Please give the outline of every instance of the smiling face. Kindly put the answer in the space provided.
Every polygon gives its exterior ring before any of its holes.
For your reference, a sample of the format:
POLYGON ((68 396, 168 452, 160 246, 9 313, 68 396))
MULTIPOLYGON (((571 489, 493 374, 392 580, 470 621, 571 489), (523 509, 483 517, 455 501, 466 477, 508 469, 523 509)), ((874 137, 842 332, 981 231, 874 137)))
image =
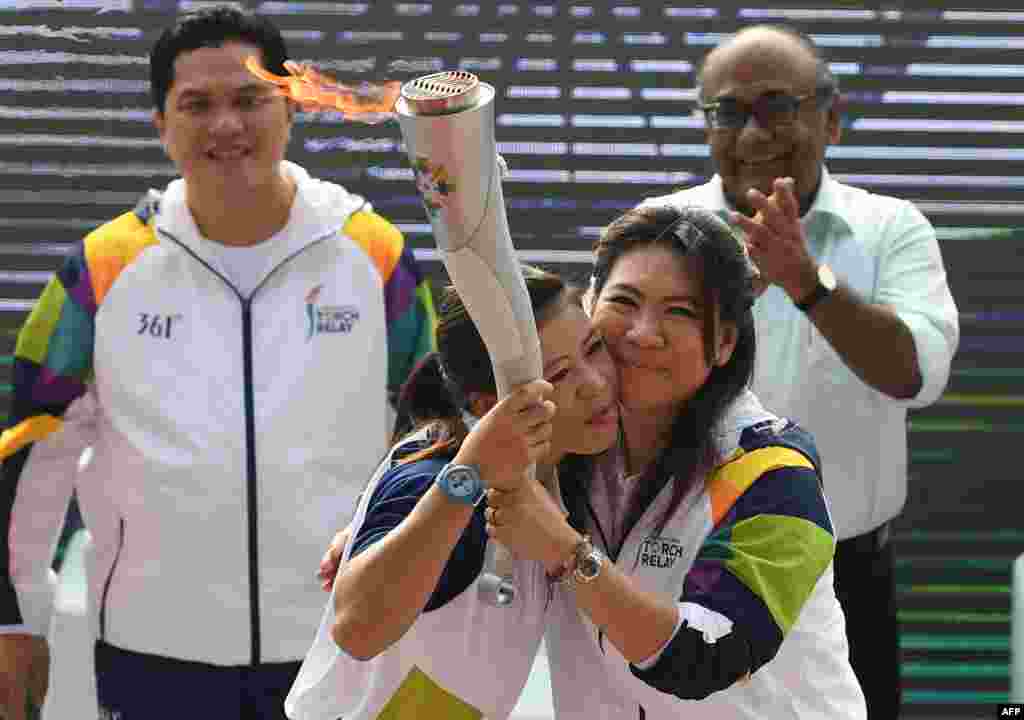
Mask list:
MULTIPOLYGON (((620 401, 631 412, 643 411, 673 415, 705 384, 713 368, 708 361, 704 337, 709 313, 717 313, 716 308, 705 306, 699 259, 662 245, 645 244, 628 251, 616 260, 594 305, 593 323, 604 336, 618 371, 620 401)), ((729 359, 736 342, 735 327, 714 322, 717 334, 713 364, 724 365, 729 359)))
MULTIPOLYGON (((803 200, 810 196, 817 187, 827 146, 839 141, 840 131, 837 111, 821 109, 812 97, 800 104, 795 122, 789 126, 772 130, 761 127, 754 118, 749 119, 745 127, 735 130, 708 129, 707 136, 716 170, 722 178, 726 194, 737 209, 749 213, 746 192, 753 187, 770 196, 775 178, 792 177, 796 182, 796 193, 803 200)), ((758 29, 737 35, 732 42, 717 49, 709 56, 702 75, 703 101, 710 102, 723 97, 735 98, 747 106, 764 93, 781 92, 797 97, 815 94, 818 64, 810 52, 791 36, 768 29, 758 29)))
POLYGON ((574 303, 566 303, 556 314, 544 322, 539 329, 544 365, 544 378, 553 384, 554 392, 550 398, 556 406, 550 452, 544 463, 555 464, 567 453, 586 455, 602 452, 614 445, 618 436, 618 412, 614 382, 615 370, 605 342, 580 307, 574 303))
POLYGON ((218 47, 205 47, 181 53, 174 61, 174 78, 167 96, 164 111, 155 111, 154 120, 165 150, 189 185, 190 190, 220 195, 250 195, 255 190, 272 186, 277 180, 290 136, 293 113, 288 101, 272 86, 255 78, 243 65, 248 56, 261 57, 258 46, 243 42, 227 42, 218 47))

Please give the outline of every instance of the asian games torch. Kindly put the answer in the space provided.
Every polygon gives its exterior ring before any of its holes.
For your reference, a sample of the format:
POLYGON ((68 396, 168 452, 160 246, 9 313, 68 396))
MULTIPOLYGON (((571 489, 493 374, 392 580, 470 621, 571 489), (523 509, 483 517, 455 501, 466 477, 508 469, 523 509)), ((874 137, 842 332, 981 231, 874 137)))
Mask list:
MULTIPOLYGON (((508 229, 501 183, 501 164, 494 137, 494 88, 468 72, 443 72, 415 79, 401 86, 396 82, 350 86, 337 82, 304 64, 286 60, 287 77, 270 73, 255 57, 247 59, 247 68, 258 77, 277 86, 283 94, 308 110, 334 110, 343 112, 346 120, 375 124, 397 116, 420 191, 444 265, 488 349, 500 398, 517 386, 541 377, 542 370, 540 343, 529 298, 508 229)), ((511 605, 515 596, 510 552, 492 540, 488 544, 479 589, 486 601, 497 606, 511 605)), ((529 469, 527 481, 535 481, 535 468, 529 469)))
MULTIPOLYGON (((468 72, 452 71, 425 76, 403 84, 395 110, 441 257, 454 286, 484 340, 491 359, 499 398, 519 385, 542 377, 542 361, 540 343, 528 293, 509 233, 501 184, 502 166, 496 150, 494 126, 494 88, 468 72)), ((511 604, 515 595, 509 550, 493 541, 489 543, 479 587, 488 603, 499 606, 511 604)), ((534 481, 534 468, 529 469, 527 481, 534 481)))

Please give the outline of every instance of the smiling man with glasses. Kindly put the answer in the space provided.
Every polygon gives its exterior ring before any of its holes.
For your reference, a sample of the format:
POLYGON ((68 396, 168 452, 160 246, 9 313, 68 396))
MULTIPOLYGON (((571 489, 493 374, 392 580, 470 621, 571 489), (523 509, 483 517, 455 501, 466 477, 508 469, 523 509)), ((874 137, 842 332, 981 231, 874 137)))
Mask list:
MULTIPOLYGON (((700 74, 699 95, 708 129, 708 137, 716 169, 722 177, 727 197, 736 209, 752 214, 746 194, 752 187, 769 196, 773 191, 772 184, 776 178, 792 177, 802 213, 809 208, 821 178, 821 167, 827 146, 840 140, 840 123, 835 101, 838 94, 837 82, 825 63, 818 61, 816 55, 789 57, 789 63, 767 69, 759 63, 737 65, 729 62, 729 47, 725 46, 707 57, 700 74)), ((798 46, 810 50, 799 35, 798 46)))
POLYGON ((867 696, 869 720, 895 720, 900 706, 899 648, 889 524, 900 513, 907 496, 906 410, 934 403, 945 387, 959 337, 957 310, 949 290, 934 228, 911 203, 844 185, 831 178, 824 164, 827 147, 841 140, 837 82, 810 39, 787 27, 753 26, 736 34, 708 53, 698 74, 698 94, 716 175, 708 182, 643 204, 698 205, 714 209, 741 228, 765 289, 754 308, 758 353, 753 388, 770 410, 798 421, 814 435, 823 458, 823 479, 838 537, 834 566, 837 594, 845 612, 851 661, 867 696))

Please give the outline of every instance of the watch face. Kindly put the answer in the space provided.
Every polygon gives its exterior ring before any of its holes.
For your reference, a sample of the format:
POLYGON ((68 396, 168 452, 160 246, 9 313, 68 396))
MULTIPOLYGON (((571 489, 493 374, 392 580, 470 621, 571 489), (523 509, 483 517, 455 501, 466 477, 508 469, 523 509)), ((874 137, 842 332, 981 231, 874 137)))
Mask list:
POLYGON ((578 565, 579 571, 581 576, 588 579, 592 579, 599 573, 601 565, 601 557, 595 553, 591 553, 584 557, 578 565))
POLYGON ((447 484, 451 493, 460 497, 466 497, 472 495, 476 489, 476 482, 471 471, 463 469, 453 469, 447 475, 447 484))
POLYGON ((830 292, 836 290, 837 282, 833 272, 829 266, 823 264, 818 267, 818 280, 824 288, 830 292))

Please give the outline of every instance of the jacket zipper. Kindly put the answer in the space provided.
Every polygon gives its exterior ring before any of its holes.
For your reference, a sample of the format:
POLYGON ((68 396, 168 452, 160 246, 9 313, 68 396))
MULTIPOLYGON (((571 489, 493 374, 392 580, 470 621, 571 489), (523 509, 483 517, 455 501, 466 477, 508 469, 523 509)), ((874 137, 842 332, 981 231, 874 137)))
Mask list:
POLYGON ((259 511, 256 454, 254 393, 253 384, 252 341, 252 316, 250 299, 242 299, 244 401, 245 423, 249 561, 249 584, 251 643, 251 664, 255 666, 261 663, 261 645, 259 573, 258 522, 259 511))
POLYGON ((259 505, 256 446, 254 387, 252 347, 252 299, 276 272, 302 253, 336 235, 341 231, 336 230, 317 238, 285 258, 268 273, 247 298, 242 295, 230 280, 172 235, 161 229, 156 229, 160 234, 175 244, 221 280, 234 292, 240 303, 242 311, 244 403, 246 450, 246 479, 248 552, 249 558, 248 569, 250 616, 250 664, 255 667, 261 664, 262 653, 261 638, 259 578, 259 505))
POLYGON ((119 524, 119 533, 117 549, 111 567, 105 580, 101 599, 99 617, 99 639, 105 642, 107 600, 113 577, 124 545, 125 521, 121 518, 119 524))

